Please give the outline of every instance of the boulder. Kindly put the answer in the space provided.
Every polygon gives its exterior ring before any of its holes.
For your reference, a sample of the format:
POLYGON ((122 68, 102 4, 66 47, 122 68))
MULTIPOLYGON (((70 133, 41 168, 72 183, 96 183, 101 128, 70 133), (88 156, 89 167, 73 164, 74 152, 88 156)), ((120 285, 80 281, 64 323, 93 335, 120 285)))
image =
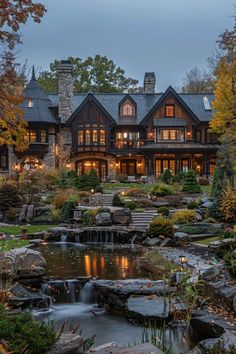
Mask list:
POLYGON ((30 204, 27 209, 26 216, 26 220, 27 222, 31 222, 34 217, 34 205, 32 204, 30 204))
POLYGON ((96 215, 96 225, 99 226, 110 226, 112 223, 111 218, 111 214, 107 212, 101 212, 96 215))
POLYGON ((155 201, 154 200, 153 205, 158 208, 161 207, 168 207, 169 206, 169 202, 165 201, 155 201))
POLYGON ((148 238, 150 237, 146 238, 146 239, 142 241, 142 245, 145 246, 158 246, 160 245, 162 241, 158 238, 148 238))
POLYGON ((15 308, 19 307, 24 308, 29 306, 34 307, 44 308, 48 308, 50 307, 51 299, 49 296, 42 295, 39 291, 33 291, 19 283, 15 283, 11 288, 10 290, 9 305, 15 308))
POLYGON ((222 352, 227 353, 225 352, 229 350, 231 354, 232 353, 236 352, 236 335, 232 331, 228 331, 222 335, 218 338, 212 338, 201 341, 198 345, 191 350, 188 354, 201 354, 206 353, 204 352, 211 353, 209 352, 215 353, 216 348, 222 352))
POLYGON ((200 211, 198 210, 196 210, 196 214, 195 215, 196 221, 200 222, 201 221, 203 220, 203 217, 200 211))
POLYGON ((36 217, 45 216, 50 216, 51 210, 51 206, 49 205, 44 206, 35 208, 35 215, 36 217))
POLYGON ((57 342, 56 342, 48 353, 49 354, 78 354, 83 353, 83 340, 81 336, 76 334, 70 333, 62 333, 57 342))
POLYGON ((127 225, 131 223, 132 221, 132 216, 131 212, 129 208, 121 208, 123 209, 118 209, 113 211, 112 218, 113 223, 116 224, 120 224, 127 225))
POLYGON ((220 337, 225 331, 224 326, 224 325, 220 323, 216 316, 212 315, 208 314, 210 315, 205 315, 198 317, 191 318, 190 323, 192 327, 196 332, 205 337, 216 338, 220 337))
POLYGON ((2 270, 3 268, 6 273, 12 276, 16 276, 24 278, 41 277, 46 274, 46 261, 42 256, 40 252, 27 248, 18 248, 20 249, 15 249, 9 252, 6 252, 0 259, 0 266, 2 270))
POLYGON ((19 217, 19 222, 23 222, 26 221, 26 217, 28 206, 29 205, 24 204, 20 210, 19 217))

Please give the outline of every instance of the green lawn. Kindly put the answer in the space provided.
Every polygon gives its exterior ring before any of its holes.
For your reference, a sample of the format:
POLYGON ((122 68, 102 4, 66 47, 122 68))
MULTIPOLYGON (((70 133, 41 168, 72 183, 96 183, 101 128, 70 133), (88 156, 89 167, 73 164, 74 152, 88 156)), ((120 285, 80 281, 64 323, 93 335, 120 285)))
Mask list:
POLYGON ((21 235, 22 233, 22 227, 26 228, 27 232, 27 233, 32 234, 30 233, 35 233, 48 230, 50 228, 58 226, 59 225, 30 225, 28 226, 4 226, 0 227, 0 233, 3 233, 11 235, 21 235))
POLYGON ((12 249, 23 247, 29 244, 29 241, 27 240, 0 240, 0 251, 2 252, 6 252, 11 250, 12 249))
MULTIPOLYGON (((122 188, 126 189, 131 188, 135 188, 144 190, 148 192, 150 192, 155 184, 151 184, 147 183, 146 184, 140 183, 118 183, 120 182, 115 183, 111 183, 107 182, 108 183, 101 183, 103 190, 108 190, 106 191, 117 189, 122 189, 122 188)), ((181 192, 182 188, 182 185, 180 184, 172 184, 174 185, 170 185, 172 189, 174 189, 175 192, 181 192)), ((205 193, 210 193, 211 191, 211 187, 210 185, 208 186, 201 186, 202 192, 205 193)))
POLYGON ((196 240, 195 243, 206 245, 207 245, 211 242, 220 240, 219 239, 219 236, 215 236, 213 237, 205 238, 200 240, 196 240))

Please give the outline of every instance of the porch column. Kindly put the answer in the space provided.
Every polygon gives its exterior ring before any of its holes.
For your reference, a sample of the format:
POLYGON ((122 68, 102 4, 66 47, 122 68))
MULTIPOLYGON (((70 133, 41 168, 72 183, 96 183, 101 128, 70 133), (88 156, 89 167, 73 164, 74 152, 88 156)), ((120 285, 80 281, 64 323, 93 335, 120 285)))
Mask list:
POLYGON ((203 167, 203 175, 207 177, 209 176, 210 172, 210 160, 208 155, 203 155, 203 163, 202 161, 203 167))
POLYGON ((149 155, 145 157, 146 163, 146 174, 147 176, 154 175, 154 157, 153 155, 151 156, 149 155))
POLYGON ((181 160, 181 156, 180 155, 176 155, 175 160, 176 169, 175 174, 179 173, 181 170, 181 165, 180 164, 181 160))

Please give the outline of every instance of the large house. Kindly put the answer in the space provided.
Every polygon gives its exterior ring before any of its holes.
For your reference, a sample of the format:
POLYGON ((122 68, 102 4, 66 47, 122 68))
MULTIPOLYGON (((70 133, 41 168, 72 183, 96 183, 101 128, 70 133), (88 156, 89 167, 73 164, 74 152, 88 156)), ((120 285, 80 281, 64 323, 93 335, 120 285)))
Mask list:
POLYGON ((191 168, 199 175, 209 176, 213 174, 216 161, 216 153, 219 146, 216 134, 209 131, 209 122, 212 117, 211 103, 214 98, 213 94, 205 93, 177 93, 170 85, 164 93, 155 93, 156 80, 155 74, 151 72, 145 73, 143 92, 132 94, 94 94, 90 92, 86 94, 73 93, 73 67, 68 61, 63 61, 58 66, 59 85, 57 94, 47 94, 38 84, 33 70, 32 77, 24 91, 25 100, 22 106, 28 125, 29 150, 22 152, 18 152, 12 148, 0 147, 0 172, 7 173, 32 168, 60 167, 64 165, 67 169, 75 169, 78 174, 88 173, 93 167, 102 180, 122 174, 130 176, 158 176, 168 168, 175 174, 181 171, 186 171, 191 168))

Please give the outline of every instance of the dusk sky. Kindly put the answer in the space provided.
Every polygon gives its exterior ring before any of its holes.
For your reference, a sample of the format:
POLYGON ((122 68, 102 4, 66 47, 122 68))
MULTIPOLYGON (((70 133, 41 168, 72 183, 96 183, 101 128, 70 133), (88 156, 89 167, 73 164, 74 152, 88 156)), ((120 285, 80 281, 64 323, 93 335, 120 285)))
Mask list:
POLYGON ((23 62, 26 58, 30 67, 33 63, 39 69, 48 69, 50 63, 55 59, 64 59, 70 56, 77 56, 83 58, 97 54, 105 55, 126 70, 126 76, 137 78, 142 86, 144 71, 154 71, 157 78, 156 91, 164 91, 170 84, 175 87, 180 87, 185 73, 195 66, 202 68, 207 66, 207 60, 217 46, 215 42, 219 34, 223 32, 226 28, 231 29, 233 25, 233 18, 235 0, 98 0, 41 0, 48 10, 42 21, 39 25, 29 21, 26 26, 22 27, 23 43, 19 49, 19 57, 23 62))

